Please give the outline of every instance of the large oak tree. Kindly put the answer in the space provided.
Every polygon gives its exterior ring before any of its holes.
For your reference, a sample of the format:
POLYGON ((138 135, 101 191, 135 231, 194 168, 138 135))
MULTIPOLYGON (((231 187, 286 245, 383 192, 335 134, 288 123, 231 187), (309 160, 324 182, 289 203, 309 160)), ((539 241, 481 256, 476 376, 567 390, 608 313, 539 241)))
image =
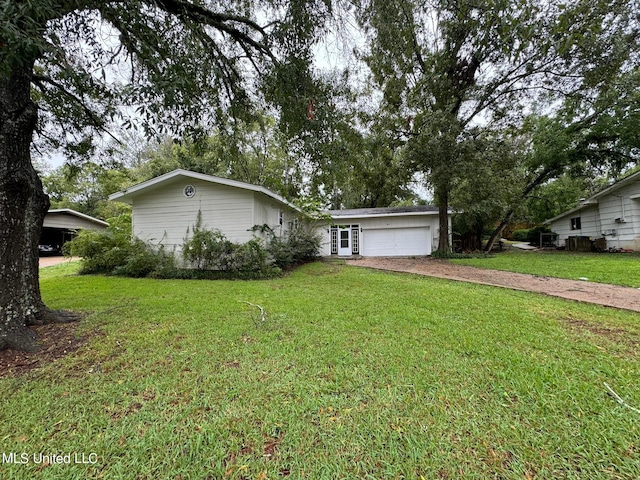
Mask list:
POLYGON ((0 348, 37 349, 37 341, 29 325, 69 320, 69 316, 49 309, 42 301, 39 288, 37 247, 49 200, 31 160, 34 146, 64 148, 69 156, 90 153, 97 131, 108 135, 110 122, 128 122, 120 117, 124 105, 136 111, 129 123, 141 122, 148 133, 166 128, 184 131, 188 125, 221 122, 230 115, 241 116, 249 111, 260 90, 268 87, 272 99, 285 98, 288 111, 299 108, 302 119, 305 113, 304 92, 299 87, 293 102, 282 82, 294 74, 302 79, 311 59, 309 39, 319 36, 331 3, 320 0, 266 0, 251 2, 231 0, 1 0, 0 5, 0 348))
MULTIPOLYGON (((478 129, 490 130, 493 137, 499 137, 504 126, 511 131, 537 108, 548 114, 567 98, 584 99, 586 104, 618 78, 638 67, 638 2, 623 0, 605 1, 593 0, 430 0, 423 2, 412 0, 365 0, 359 18, 366 31, 368 48, 364 56, 372 72, 372 80, 384 93, 383 110, 400 138, 404 138, 414 168, 428 174, 440 211, 439 250, 449 250, 447 214, 451 192, 459 181, 483 171, 483 156, 475 150, 478 129)), ((535 188, 536 174, 530 187, 535 188)))

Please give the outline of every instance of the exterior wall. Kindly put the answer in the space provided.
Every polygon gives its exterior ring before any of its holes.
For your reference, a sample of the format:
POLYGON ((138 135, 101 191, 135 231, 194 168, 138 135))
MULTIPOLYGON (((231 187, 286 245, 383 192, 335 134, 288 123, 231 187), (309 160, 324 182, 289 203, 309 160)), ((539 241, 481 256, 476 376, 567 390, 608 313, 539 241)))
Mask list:
POLYGON ((67 213, 54 213, 52 214, 47 214, 44 220, 43 227, 48 228, 57 228, 71 230, 89 229, 92 230, 102 230, 106 227, 83 218, 67 213))
POLYGON ((615 235, 606 235, 607 241, 607 247, 614 247, 640 250, 640 199, 630 199, 631 196, 640 194, 640 182, 635 182, 620 189, 607 196, 602 198, 600 202, 600 215, 602 219, 602 231, 607 232, 615 229, 615 235), (616 222, 615 219, 624 219, 624 222, 616 222))
MULTIPOLYGON (((431 242, 432 249, 437 248, 438 242, 438 215, 429 215, 383 216, 375 217, 357 217, 343 218, 337 217, 333 219, 333 224, 339 225, 343 224, 350 225, 357 224, 362 230, 360 241, 360 249, 365 248, 367 230, 378 229, 408 228, 417 227, 429 227, 429 231, 432 237, 431 242)), ((321 255, 326 256, 331 256, 330 225, 323 225, 320 229, 322 236, 321 255)))
POLYGON ((569 236, 577 236, 600 237, 601 233, 599 214, 597 205, 589 205, 571 214, 557 220, 550 224, 551 230, 558 234, 558 241, 560 246, 563 246, 569 236), (581 218, 581 229, 571 230, 571 219, 577 217, 581 218))
POLYGON ((170 250, 175 249, 179 251, 187 234, 196 223, 198 211, 201 211, 202 227, 219 230, 231 241, 241 243, 251 240, 254 236, 249 230, 254 224, 254 192, 189 178, 179 177, 163 186, 133 198, 133 233, 143 240, 156 244, 162 244, 170 250), (190 198, 184 197, 183 190, 187 184, 196 186, 196 194, 190 198))
MULTIPOLYGON (((296 212, 290 208, 258 192, 254 192, 254 213, 252 226, 257 225, 268 225, 276 236, 281 236, 289 229, 289 225, 297 216, 296 212), (282 224, 280 224, 280 214, 282 211, 282 224)), ((254 232, 255 235, 265 239, 268 238, 267 234, 262 234, 259 232, 254 232)))
POLYGON ((598 205, 586 206, 581 210, 568 215, 555 221, 550 224, 552 231, 559 234, 559 243, 563 246, 568 236, 588 236, 594 238, 605 237, 608 249, 613 247, 640 250, 640 199, 632 199, 631 196, 640 194, 640 183, 635 182, 598 199, 598 205), (581 217, 581 230, 570 230, 571 219, 575 217, 581 217), (616 222, 616 219, 624 219, 624 222, 616 222))

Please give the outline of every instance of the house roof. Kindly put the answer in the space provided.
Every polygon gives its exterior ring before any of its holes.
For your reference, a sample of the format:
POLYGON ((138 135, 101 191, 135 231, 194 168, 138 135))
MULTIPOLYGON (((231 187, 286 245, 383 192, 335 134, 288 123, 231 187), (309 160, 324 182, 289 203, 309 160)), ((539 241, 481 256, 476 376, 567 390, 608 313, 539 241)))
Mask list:
POLYGON ((163 184, 175 178, 180 177, 190 178, 221 185, 233 187, 255 192, 261 193, 299 212, 298 208, 279 195, 263 187, 243 182, 210 175, 195 172, 182 169, 177 169, 167 173, 130 187, 109 196, 109 200, 128 203, 132 203, 133 198, 142 192, 147 192, 158 188, 163 184))
POLYGON ((438 215, 438 207, 429 205, 420 205, 418 206, 388 207, 380 208, 362 208, 354 209, 332 210, 328 211, 332 218, 336 219, 353 218, 367 218, 376 217, 428 215, 438 215))
POLYGON ((579 205, 556 216, 543 222, 544 224, 548 224, 577 212, 587 207, 598 204, 599 199, 616 191, 623 187, 635 182, 640 182, 640 171, 639 171, 627 176, 598 192, 585 200, 581 201, 579 205))
POLYGON ((63 209, 52 209, 47 212, 47 216, 56 215, 69 215, 74 216, 105 227, 109 227, 109 223, 71 209, 65 208, 63 209))

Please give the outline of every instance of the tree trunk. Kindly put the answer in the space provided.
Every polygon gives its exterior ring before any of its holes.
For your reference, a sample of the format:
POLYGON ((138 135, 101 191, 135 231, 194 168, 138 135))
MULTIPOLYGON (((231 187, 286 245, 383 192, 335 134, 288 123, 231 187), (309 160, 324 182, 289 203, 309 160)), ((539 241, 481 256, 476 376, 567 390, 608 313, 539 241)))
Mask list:
POLYGON ((62 317, 48 309, 42 301, 39 286, 38 247, 43 221, 49 207, 49 200, 43 189, 42 184, 31 162, 30 148, 38 117, 37 108, 30 95, 33 62, 14 67, 9 76, 0 76, 0 350, 9 348, 35 352, 38 347, 36 335, 27 326, 60 321, 62 317))
POLYGON ((514 210, 510 210, 503 218, 498 226, 492 233, 485 247, 485 252, 491 252, 495 243, 497 239, 501 236, 504 229, 511 221, 513 217, 514 210))
MULTIPOLYGON (((560 165, 552 167, 548 167, 541 172, 530 182, 526 185, 519 197, 519 201, 525 200, 533 190, 547 180, 554 174, 558 174, 561 169, 560 165)), ((485 252, 491 252, 496 240, 500 237, 504 229, 511 221, 515 212, 515 208, 511 208, 504 216, 497 228, 492 233, 485 247, 485 252)))
POLYGON ((449 207, 448 203, 449 195, 448 187, 443 187, 438 189, 437 198, 439 213, 439 237, 437 251, 443 254, 447 254, 451 252, 451 248, 449 238, 449 207))

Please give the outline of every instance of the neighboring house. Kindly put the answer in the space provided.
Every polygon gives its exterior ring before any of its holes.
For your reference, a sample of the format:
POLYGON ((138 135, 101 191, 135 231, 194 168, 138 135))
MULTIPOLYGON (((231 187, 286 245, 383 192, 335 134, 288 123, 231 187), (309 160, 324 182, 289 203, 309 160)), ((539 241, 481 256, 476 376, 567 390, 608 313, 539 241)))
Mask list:
MULTIPOLYGON (((143 240, 178 251, 193 228, 200 212, 202 228, 218 230, 233 242, 244 243, 256 237, 266 238, 267 233, 256 227, 266 226, 278 236, 294 226, 302 213, 285 199, 261 186, 183 170, 174 171, 110 195, 110 200, 130 203, 133 208, 132 220, 133 234, 143 240)), ((329 212, 332 219, 318 229, 323 235, 322 255, 346 256, 411 256, 428 255, 437 247, 438 227, 438 211, 436 207, 424 206, 339 210, 329 212)))
POLYGON ((178 169, 111 195, 110 200, 124 202, 132 205, 132 231, 135 236, 153 244, 162 244, 170 250, 180 251, 185 239, 189 236, 197 222, 200 212, 202 228, 221 231, 231 242, 244 243, 256 237, 266 237, 267 233, 253 227, 268 227, 278 236, 292 225, 300 211, 278 195, 260 186, 189 171, 178 169))
POLYGON ((79 230, 87 229, 92 230, 101 230, 107 228, 109 224, 103 221, 70 209, 52 209, 47 212, 43 224, 43 228, 39 244, 41 245, 41 251, 46 254, 49 250, 45 247, 51 247, 52 251, 59 252, 64 243, 74 238, 79 230))
POLYGON ((606 248, 616 248, 640 250, 640 171, 622 179, 583 201, 576 207, 544 222, 557 234, 560 246, 565 245, 567 238, 575 236, 579 237, 606 238, 606 248))
POLYGON ((369 256, 421 256, 430 255, 437 248, 439 227, 438 220, 438 208, 433 206, 409 206, 405 207, 371 208, 336 210, 329 211, 334 224, 324 227, 323 231, 325 239, 322 254, 327 255, 348 256, 352 255, 369 256))

